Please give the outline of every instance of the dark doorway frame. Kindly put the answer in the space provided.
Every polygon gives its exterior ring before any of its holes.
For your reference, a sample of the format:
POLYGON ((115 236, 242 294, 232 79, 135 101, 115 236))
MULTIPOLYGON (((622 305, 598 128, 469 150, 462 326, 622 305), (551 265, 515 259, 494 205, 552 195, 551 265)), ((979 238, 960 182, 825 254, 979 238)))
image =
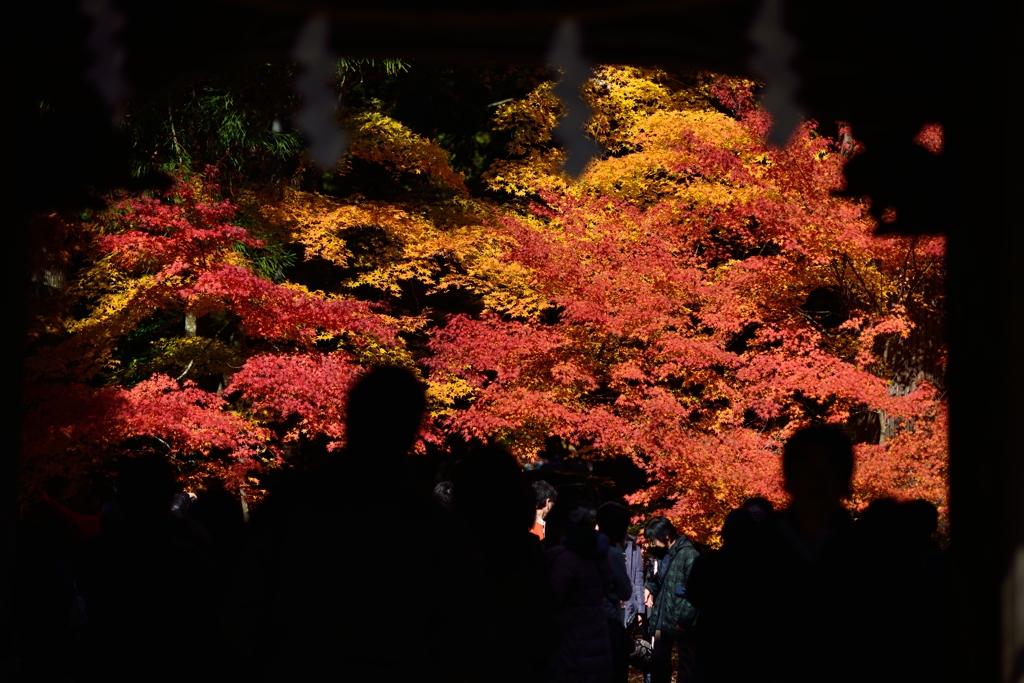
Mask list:
MULTIPOLYGON (((803 83, 797 97, 808 115, 823 121, 847 120, 869 149, 850 179, 856 190, 909 208, 895 230, 942 232, 948 237, 948 322, 951 417, 951 516, 957 680, 1018 681, 1024 673, 1023 635, 1011 631, 1024 609, 1024 586, 1008 579, 1024 552, 1024 298, 1024 228, 1014 204, 1022 195, 1020 164, 1009 141, 1017 136, 1010 118, 1014 76, 1010 55, 1019 21, 1010 4, 972 3, 946 7, 932 3, 841 0, 830 3, 788 0, 785 25, 802 46, 793 64, 803 83), (925 121, 940 121, 947 129, 947 148, 940 166, 908 180, 904 167, 910 135, 925 121)), ((677 2, 522 2, 466 9, 461 3, 440 2, 427 11, 421 3, 396 0, 383 9, 364 4, 236 0, 190 0, 169 4, 122 0, 113 5, 127 20, 119 39, 127 52, 124 73, 137 92, 152 94, 194 75, 261 61, 286 59, 302 21, 321 11, 333 22, 335 52, 363 56, 396 56, 444 61, 483 60, 516 63, 541 63, 558 20, 573 15, 582 25, 587 56, 594 62, 652 64, 747 74, 751 49, 746 32, 760 3, 756 0, 688 0, 677 2)), ((85 44, 92 25, 75 2, 27 3, 8 21, 8 62, 15 96, 7 102, 8 159, 5 287, 7 334, 15 340, 3 364, 5 446, 2 458, 2 602, 4 621, 11 620, 11 568, 14 563, 21 358, 28 283, 27 222, 32 212, 81 205, 95 189, 140 182, 128 177, 122 142, 109 125, 109 113, 84 78, 94 59, 85 44), (34 109, 43 95, 62 108, 58 123, 40 128, 34 109)))

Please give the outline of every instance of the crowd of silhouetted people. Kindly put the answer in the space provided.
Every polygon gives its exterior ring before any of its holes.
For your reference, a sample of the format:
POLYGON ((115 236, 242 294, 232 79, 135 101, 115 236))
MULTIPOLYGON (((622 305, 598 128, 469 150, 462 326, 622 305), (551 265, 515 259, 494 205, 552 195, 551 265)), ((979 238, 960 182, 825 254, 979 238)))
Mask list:
POLYGON ((182 494, 166 459, 141 457, 124 461, 118 470, 116 498, 95 515, 80 514, 49 498, 22 535, 19 622, 20 675, 26 680, 348 680, 540 683, 624 683, 632 674, 653 682, 928 681, 944 679, 948 637, 945 555, 934 539, 938 514, 928 502, 875 501, 855 519, 843 506, 854 469, 853 447, 841 431, 829 426, 808 427, 788 439, 781 460, 789 506, 777 512, 767 499, 750 499, 724 519, 721 549, 703 551, 661 515, 644 520, 638 536, 626 506, 563 495, 547 481, 529 482, 517 460, 499 447, 483 446, 463 457, 451 478, 429 489, 410 473, 408 456, 426 408, 423 387, 411 373, 388 367, 371 370, 352 390, 348 404, 346 448, 317 468, 292 472, 245 521, 239 501, 223 488, 182 494))

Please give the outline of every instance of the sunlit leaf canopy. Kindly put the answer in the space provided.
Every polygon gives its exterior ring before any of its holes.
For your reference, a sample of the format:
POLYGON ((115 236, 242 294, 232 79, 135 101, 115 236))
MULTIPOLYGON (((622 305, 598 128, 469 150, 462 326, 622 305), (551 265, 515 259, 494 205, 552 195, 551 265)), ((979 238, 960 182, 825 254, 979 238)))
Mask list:
MULTIPOLYGON (((755 101, 756 82, 708 73, 600 64, 581 91, 593 112, 584 132, 605 150, 574 180, 561 171, 564 152, 551 137, 563 110, 546 67, 482 66, 464 69, 401 59, 344 59, 337 63, 337 120, 350 136, 348 151, 334 168, 321 169, 306 156, 294 125, 293 64, 267 65, 186 85, 167 96, 130 101, 123 126, 133 141, 136 173, 170 173, 174 183, 165 191, 114 191, 103 211, 39 216, 38 272, 60 272, 67 285, 42 288, 34 303, 23 470, 27 497, 54 474, 83 479, 125 454, 154 450, 174 459, 188 485, 200 487, 212 476, 258 496, 260 474, 315 444, 340 453, 346 390, 365 367, 381 363, 405 365, 425 378, 431 412, 418 450, 442 454, 468 439, 502 443, 528 464, 554 435, 588 458, 630 457, 651 476, 631 502, 667 511, 690 535, 712 542, 726 510, 753 494, 780 501, 778 446, 797 427, 821 420, 845 426, 860 443, 854 506, 880 495, 928 498, 944 508, 946 446, 942 348, 917 353, 915 330, 941 313, 944 245, 940 237, 877 237, 866 200, 841 198, 844 165, 859 152, 858 142, 833 122, 802 124, 784 149, 766 144, 771 118, 755 101)), ((926 154, 939 152, 929 128, 920 141, 926 154)))

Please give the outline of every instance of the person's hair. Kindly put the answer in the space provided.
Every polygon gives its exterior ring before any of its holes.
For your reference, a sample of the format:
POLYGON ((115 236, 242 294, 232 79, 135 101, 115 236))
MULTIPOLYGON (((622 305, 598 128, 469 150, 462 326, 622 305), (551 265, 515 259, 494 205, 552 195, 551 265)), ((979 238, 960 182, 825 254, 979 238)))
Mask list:
POLYGON ((375 453, 391 456, 404 455, 412 446, 419 430, 426 403, 424 387, 413 373, 403 368, 388 366, 381 366, 372 369, 358 381, 349 393, 346 420, 346 437, 350 447, 357 450, 371 450, 375 453))
POLYGON ((760 522, 770 517, 774 514, 774 506, 770 501, 763 497, 755 497, 747 499, 741 506, 741 509, 747 510, 752 516, 755 522, 760 522))
POLYGON ((452 499, 453 483, 450 481, 442 481, 435 486, 433 492, 434 498, 447 507, 451 505, 452 499))
POLYGON ((668 519, 662 516, 655 516, 650 519, 645 526, 644 531, 645 538, 652 540, 657 540, 663 542, 667 542, 674 541, 678 535, 676 529, 668 519))
POLYGON ((535 508, 540 509, 544 507, 549 500, 553 503, 557 502, 558 495, 556 489, 546 481, 541 480, 533 482, 532 487, 535 499, 535 508))
POLYGON ((186 493, 177 492, 171 496, 170 511, 173 516, 178 519, 183 519, 191 506, 191 497, 186 493))
POLYGON ((581 504, 568 514, 564 530, 564 545, 571 550, 584 557, 591 559, 597 559, 606 556, 608 548, 608 542, 600 543, 595 528, 596 516, 593 509, 581 504))
POLYGON ((832 466, 837 478, 841 478, 844 486, 848 490, 852 479, 854 467, 854 455, 851 441, 840 429, 827 425, 817 425, 802 429, 794 434, 786 443, 783 450, 782 463, 784 477, 789 480, 796 471, 802 468, 812 456, 817 454, 824 455, 832 466))
POLYGON ((596 519, 599 530, 608 537, 612 543, 619 543, 624 541, 630 520, 630 513, 622 506, 615 502, 610 501, 602 504, 597 513, 596 519))
POLYGON ((882 556, 891 557, 893 553, 898 553, 903 542, 903 535, 905 519, 905 508, 894 499, 886 497, 874 500, 860 513, 858 523, 861 528, 861 532, 882 556))
POLYGON ((728 513, 723 523, 721 534, 723 542, 727 547, 747 546, 755 540, 755 535, 760 527, 749 509, 745 506, 733 510, 728 513))

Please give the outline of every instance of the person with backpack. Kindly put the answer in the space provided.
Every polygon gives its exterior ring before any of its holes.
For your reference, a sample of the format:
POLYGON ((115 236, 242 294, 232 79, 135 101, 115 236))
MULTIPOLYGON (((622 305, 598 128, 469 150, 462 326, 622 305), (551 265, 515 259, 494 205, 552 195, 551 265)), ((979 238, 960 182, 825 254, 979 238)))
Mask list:
POLYGON ((653 597, 653 606, 650 616, 650 625, 654 639, 651 683, 668 683, 671 679, 671 653, 674 646, 678 645, 678 672, 677 683, 688 683, 693 680, 694 657, 694 644, 692 628, 698 612, 687 598, 686 587, 690 572, 698 553, 692 543, 683 535, 678 533, 669 520, 660 515, 649 520, 644 530, 644 535, 649 545, 649 552, 658 558, 660 566, 656 576, 645 586, 653 597))

